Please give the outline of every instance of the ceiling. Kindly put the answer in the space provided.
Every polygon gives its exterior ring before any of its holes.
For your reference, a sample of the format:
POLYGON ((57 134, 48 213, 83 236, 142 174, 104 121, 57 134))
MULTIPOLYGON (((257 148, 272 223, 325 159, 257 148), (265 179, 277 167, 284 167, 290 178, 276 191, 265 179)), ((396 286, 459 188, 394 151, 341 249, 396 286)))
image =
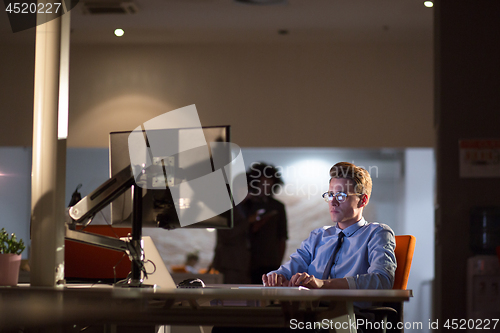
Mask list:
MULTIPOLYGON (((284 4, 264 5, 253 5, 237 3, 233 0, 132 0, 138 9, 136 14, 84 14, 84 0, 80 0, 79 4, 71 11, 72 43, 234 43, 243 42, 378 42, 428 42, 432 40, 433 9, 424 7, 423 0, 286 0, 284 4), (114 28, 122 28, 126 32, 122 38, 113 35, 114 28)), ((12 34, 6 14, 0 14, 0 41, 14 42, 33 39, 34 29, 12 34)), ((110 0, 92 0, 105 2, 110 0)))

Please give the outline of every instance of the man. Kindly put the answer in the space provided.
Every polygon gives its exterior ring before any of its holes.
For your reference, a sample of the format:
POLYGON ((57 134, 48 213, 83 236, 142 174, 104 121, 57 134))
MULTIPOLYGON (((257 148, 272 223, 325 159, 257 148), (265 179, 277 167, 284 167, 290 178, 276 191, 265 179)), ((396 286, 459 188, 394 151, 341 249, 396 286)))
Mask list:
POLYGON ((284 255, 287 236, 287 222, 285 206, 273 197, 277 187, 283 184, 279 172, 274 166, 263 163, 253 163, 245 176, 240 174, 236 177, 245 177, 249 185, 249 195, 233 209, 234 217, 234 225, 232 229, 217 229, 217 243, 212 266, 224 274, 224 283, 233 284, 260 284, 263 274, 280 266, 284 255))
POLYGON ((347 162, 341 162, 334 165, 330 171, 329 191, 323 194, 323 198, 327 201, 332 221, 335 225, 316 229, 312 231, 308 239, 302 242, 301 246, 295 253, 290 256, 290 260, 276 270, 263 275, 262 280, 265 286, 304 286, 309 288, 340 289, 390 289, 393 285, 396 267, 394 234, 390 227, 383 224, 366 222, 363 216, 363 211, 369 201, 372 188, 372 181, 368 172, 364 169, 347 162))
POLYGON ((251 257, 250 262, 251 284, 261 284, 262 275, 279 266, 282 262, 285 250, 287 237, 287 220, 285 207, 283 203, 274 198, 274 193, 283 183, 279 172, 274 166, 262 162, 252 164, 247 176, 249 187, 249 194, 248 199, 242 204, 248 213, 249 235, 251 257))
MULTIPOLYGON (((250 255, 249 228, 248 213, 245 207, 248 196, 233 209, 233 228, 229 229, 217 229, 217 240, 212 263, 209 268, 214 268, 223 274, 225 284, 251 284, 250 271, 250 255)), ((241 173, 234 178, 233 184, 238 184, 247 180, 246 173, 241 173)), ((236 196, 240 198, 247 195, 247 189, 233 186, 239 192, 236 196)))
MULTIPOLYGON (((295 253, 290 256, 290 260, 276 270, 262 275, 262 280, 265 286, 304 286, 309 288, 340 289, 390 289, 393 285, 396 266, 394 233, 387 225, 376 223, 367 223, 364 219, 362 213, 369 201, 372 188, 372 181, 368 172, 364 169, 347 162, 341 162, 334 165, 330 171, 329 191, 323 194, 323 198, 327 201, 331 218, 335 225, 316 229, 312 231, 308 239, 302 242, 301 246, 295 253)), ((295 331, 292 327, 278 328, 243 328, 217 328, 211 331, 215 333, 291 332, 295 331)), ((355 309, 356 316, 361 316, 368 320, 374 319, 367 315, 363 316, 355 309)), ((364 307, 370 304, 354 303, 358 307, 364 307)), ((357 326, 359 332, 368 332, 361 326, 357 326)), ((301 330, 305 332, 317 332, 314 330, 301 330)))

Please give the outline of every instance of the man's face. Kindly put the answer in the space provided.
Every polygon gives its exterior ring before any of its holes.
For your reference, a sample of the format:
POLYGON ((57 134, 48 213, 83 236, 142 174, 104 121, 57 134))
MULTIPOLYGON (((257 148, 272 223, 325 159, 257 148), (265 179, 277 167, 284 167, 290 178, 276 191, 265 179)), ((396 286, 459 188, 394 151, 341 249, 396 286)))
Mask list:
POLYGON ((360 220, 362 216, 362 210, 365 205, 362 200, 363 196, 354 195, 354 191, 355 185, 353 181, 349 179, 337 178, 332 178, 329 187, 329 191, 334 193, 341 192, 348 194, 347 199, 340 204, 335 198, 328 203, 331 218, 333 222, 338 223, 345 227, 353 224, 360 220))

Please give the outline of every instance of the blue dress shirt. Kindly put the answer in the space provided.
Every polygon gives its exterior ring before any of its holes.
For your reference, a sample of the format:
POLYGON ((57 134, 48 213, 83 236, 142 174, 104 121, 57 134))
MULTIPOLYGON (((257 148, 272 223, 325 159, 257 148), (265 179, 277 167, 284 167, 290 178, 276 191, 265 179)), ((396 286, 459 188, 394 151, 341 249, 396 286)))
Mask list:
POLYGON ((290 256, 290 260, 275 271, 270 272, 284 275, 289 281, 295 273, 304 272, 321 279, 326 266, 336 246, 338 239, 338 234, 342 231, 345 235, 343 243, 334 260, 334 264, 330 273, 331 278, 346 278, 350 289, 391 289, 393 285, 396 266, 394 233, 390 227, 384 224, 376 223, 368 223, 363 219, 343 230, 335 226, 327 226, 313 230, 307 240, 303 241, 299 249, 290 256))

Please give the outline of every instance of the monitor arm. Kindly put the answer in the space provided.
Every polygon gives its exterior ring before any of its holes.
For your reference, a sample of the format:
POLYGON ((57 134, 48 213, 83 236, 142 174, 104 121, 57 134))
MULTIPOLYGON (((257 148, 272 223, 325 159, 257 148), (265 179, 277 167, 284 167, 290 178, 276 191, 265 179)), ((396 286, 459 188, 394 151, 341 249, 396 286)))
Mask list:
POLYGON ((73 219, 73 223, 66 225, 66 239, 114 250, 126 252, 132 261, 131 278, 126 282, 126 286, 142 286, 141 272, 143 265, 143 254, 141 245, 142 231, 142 188, 136 184, 131 166, 129 165, 70 208, 69 215, 73 219), (132 187, 133 197, 132 234, 131 240, 122 240, 110 237, 75 230, 77 223, 83 223, 96 214, 118 197, 132 187))
POLYGON ((70 216, 74 221, 74 223, 82 223, 91 217, 96 214, 131 187, 135 182, 130 164, 113 177, 109 179, 96 189, 69 209, 70 216))

